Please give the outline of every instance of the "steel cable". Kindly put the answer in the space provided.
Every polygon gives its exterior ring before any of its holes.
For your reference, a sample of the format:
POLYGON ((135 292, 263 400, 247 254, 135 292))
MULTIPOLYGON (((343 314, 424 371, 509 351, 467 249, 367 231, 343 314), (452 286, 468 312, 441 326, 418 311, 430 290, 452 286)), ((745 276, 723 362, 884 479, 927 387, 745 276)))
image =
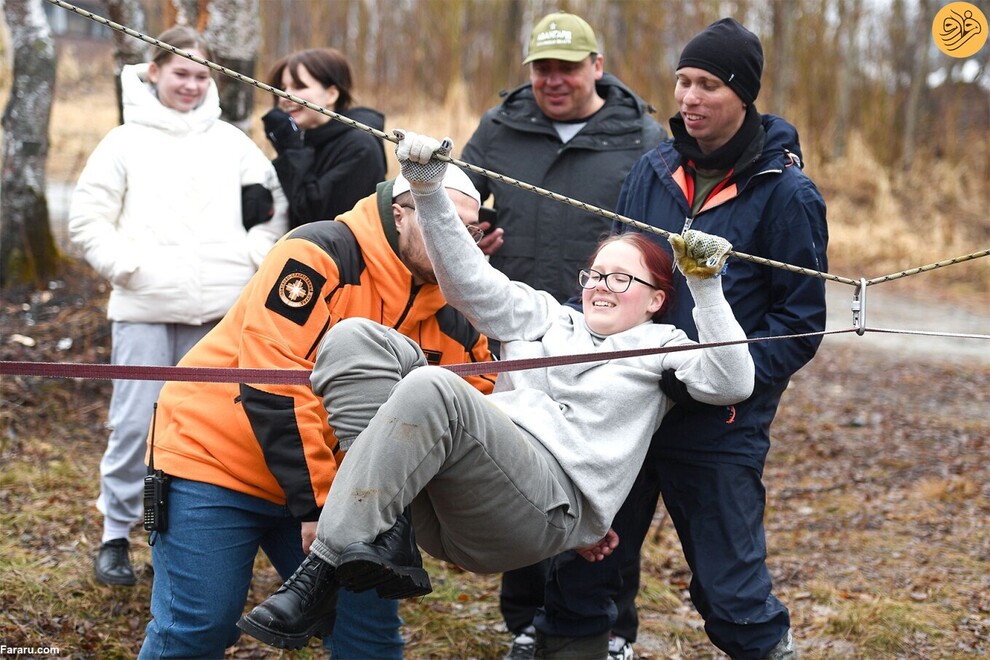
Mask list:
MULTIPOLYGON (((397 143, 398 138, 261 82, 241 73, 205 59, 61 0, 47 0, 49 3, 192 61, 247 84, 298 104, 358 130, 366 132, 382 140, 397 143)), ((817 278, 846 284, 857 288, 857 296, 861 295, 867 287, 979 258, 990 256, 990 248, 969 254, 867 280, 862 278, 857 280, 730 250, 729 255, 755 263, 817 278)), ((438 159, 487 177, 569 205, 580 210, 629 225, 641 231, 666 237, 671 236, 669 232, 601 208, 486 169, 443 154, 436 154, 438 159)), ((990 339, 990 335, 943 333, 919 331, 868 328, 858 320, 865 319, 865 298, 860 309, 858 298, 854 298, 854 328, 813 334, 828 334, 855 331, 861 335, 868 331, 936 336, 990 339)), ((788 338, 783 336, 750 340, 757 341, 788 338)), ((790 335, 795 338, 807 335, 790 335)), ((594 358, 585 356, 585 360, 594 358)))

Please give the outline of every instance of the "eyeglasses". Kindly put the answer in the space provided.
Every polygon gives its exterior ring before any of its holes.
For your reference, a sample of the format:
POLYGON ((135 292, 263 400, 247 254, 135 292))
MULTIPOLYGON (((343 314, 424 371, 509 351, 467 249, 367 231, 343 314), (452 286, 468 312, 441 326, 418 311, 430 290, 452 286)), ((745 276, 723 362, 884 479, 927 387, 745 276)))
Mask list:
MULTIPOLYGON (((470 224, 465 226, 473 241, 477 244, 485 237, 485 231, 481 229, 478 224, 470 224)), ((416 211, 416 207, 409 204, 400 204, 400 207, 414 211, 416 211)))
POLYGON ((659 288, 642 279, 626 273, 616 272, 605 274, 593 269, 582 269, 579 273, 578 281, 580 286, 585 289, 595 289, 604 278, 606 287, 614 293, 625 293, 630 287, 632 282, 635 281, 654 289, 659 288))
POLYGON ((465 226, 469 234, 476 244, 481 242, 485 235, 485 231, 481 229, 479 225, 475 224, 470 224, 465 226))

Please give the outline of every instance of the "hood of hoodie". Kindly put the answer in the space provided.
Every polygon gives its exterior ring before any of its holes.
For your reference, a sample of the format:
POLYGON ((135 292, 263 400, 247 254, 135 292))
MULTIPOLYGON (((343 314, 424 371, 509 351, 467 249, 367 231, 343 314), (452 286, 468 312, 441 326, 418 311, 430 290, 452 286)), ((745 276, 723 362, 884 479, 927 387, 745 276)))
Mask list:
POLYGON ((757 143, 753 145, 758 151, 746 165, 737 164, 737 180, 744 186, 753 175, 759 172, 770 169, 781 169, 794 165, 803 170, 803 162, 797 129, 791 124, 780 117, 768 114, 760 115, 763 134, 758 139, 757 143))
POLYGON ((121 82, 124 122, 149 126, 178 135, 203 132, 219 119, 221 112, 218 93, 215 81, 211 80, 203 101, 199 106, 185 113, 174 110, 165 106, 158 100, 152 84, 148 82, 148 63, 124 66, 121 75, 121 82))
POLYGON ((384 114, 369 107, 360 106, 358 107, 353 107, 341 113, 345 116, 351 119, 383 132, 385 125, 384 114))
POLYGON ((762 124, 766 134, 766 139, 763 153, 765 157, 774 158, 783 158, 790 160, 787 154, 794 154, 798 159, 797 165, 803 169, 803 156, 800 145, 797 129, 786 120, 778 116, 765 113, 762 117, 762 124))
MULTIPOLYGON (((319 148, 328 143, 337 140, 342 135, 349 131, 360 130, 333 119, 305 132, 304 137, 306 144, 315 148, 319 148)), ((384 131, 384 116, 381 112, 365 107, 356 107, 337 113, 342 116, 380 131, 384 131)))
MULTIPOLYGON (((592 118, 598 130, 605 132, 624 133, 633 130, 642 130, 639 125, 629 119, 633 117, 638 118, 655 110, 612 74, 604 73, 601 79, 596 84, 597 93, 607 102, 592 118)), ((531 83, 526 83, 507 93, 497 113, 497 119, 503 121, 522 131, 534 124, 549 125, 553 122, 545 116, 536 103, 531 83)))

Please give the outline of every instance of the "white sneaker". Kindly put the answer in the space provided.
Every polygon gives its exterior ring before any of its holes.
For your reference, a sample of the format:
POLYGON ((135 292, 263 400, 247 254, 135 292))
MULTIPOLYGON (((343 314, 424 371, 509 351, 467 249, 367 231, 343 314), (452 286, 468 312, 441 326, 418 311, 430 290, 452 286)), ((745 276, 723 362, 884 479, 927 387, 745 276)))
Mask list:
POLYGON ((503 660, 533 660, 535 656, 536 645, 535 632, 531 633, 527 631, 519 634, 514 637, 509 650, 506 655, 503 656, 503 660))
POLYGON ((775 647, 771 650, 767 656, 767 660, 797 660, 798 653, 795 647, 790 628, 775 647))
POLYGON ((631 644, 621 636, 610 635, 609 645, 608 660, 634 660, 635 656, 631 644))

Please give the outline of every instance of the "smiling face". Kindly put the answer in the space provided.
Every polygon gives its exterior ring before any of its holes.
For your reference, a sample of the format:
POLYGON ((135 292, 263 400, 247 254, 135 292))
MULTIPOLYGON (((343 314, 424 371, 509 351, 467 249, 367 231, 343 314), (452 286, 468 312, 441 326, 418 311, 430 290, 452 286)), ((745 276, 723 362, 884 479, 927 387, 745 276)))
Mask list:
POLYGON ((578 63, 553 59, 534 60, 531 64, 530 78, 535 99, 542 112, 553 121, 569 121, 583 119, 591 116, 604 105, 604 100, 597 94, 596 83, 603 76, 603 58, 599 55, 582 58, 578 63))
MULTIPOLYGON (((629 289, 620 294, 609 290, 603 277, 593 289, 582 289, 583 310, 588 328, 597 335, 607 336, 624 331, 648 321, 662 307, 665 297, 665 293, 635 280, 630 283, 629 289)), ((606 274, 617 272, 628 274, 655 285, 654 279, 644 262, 642 252, 635 246, 623 240, 605 244, 597 254, 591 266, 593 270, 606 274)))
MULTIPOLYGON (((164 106, 183 113, 191 111, 202 103, 208 89, 211 80, 209 68, 175 54, 160 63, 153 61, 148 66, 148 80, 156 85, 158 98, 164 106)), ((207 56, 199 49, 192 48, 187 51, 205 60, 207 56)))
POLYGON ((715 75, 703 69, 691 67, 686 67, 676 71, 675 98, 679 111, 689 135, 696 139, 702 151, 707 154, 724 145, 741 127, 745 117, 747 106, 734 91, 715 75))
MULTIPOLYGON (((282 73, 281 88, 286 92, 329 110, 335 110, 335 104, 339 96, 339 91, 335 85, 325 86, 312 75, 305 65, 299 64, 295 70, 296 80, 287 66, 282 73)), ((309 130, 330 121, 330 117, 283 98, 279 104, 282 109, 293 117, 300 129, 309 130)))

